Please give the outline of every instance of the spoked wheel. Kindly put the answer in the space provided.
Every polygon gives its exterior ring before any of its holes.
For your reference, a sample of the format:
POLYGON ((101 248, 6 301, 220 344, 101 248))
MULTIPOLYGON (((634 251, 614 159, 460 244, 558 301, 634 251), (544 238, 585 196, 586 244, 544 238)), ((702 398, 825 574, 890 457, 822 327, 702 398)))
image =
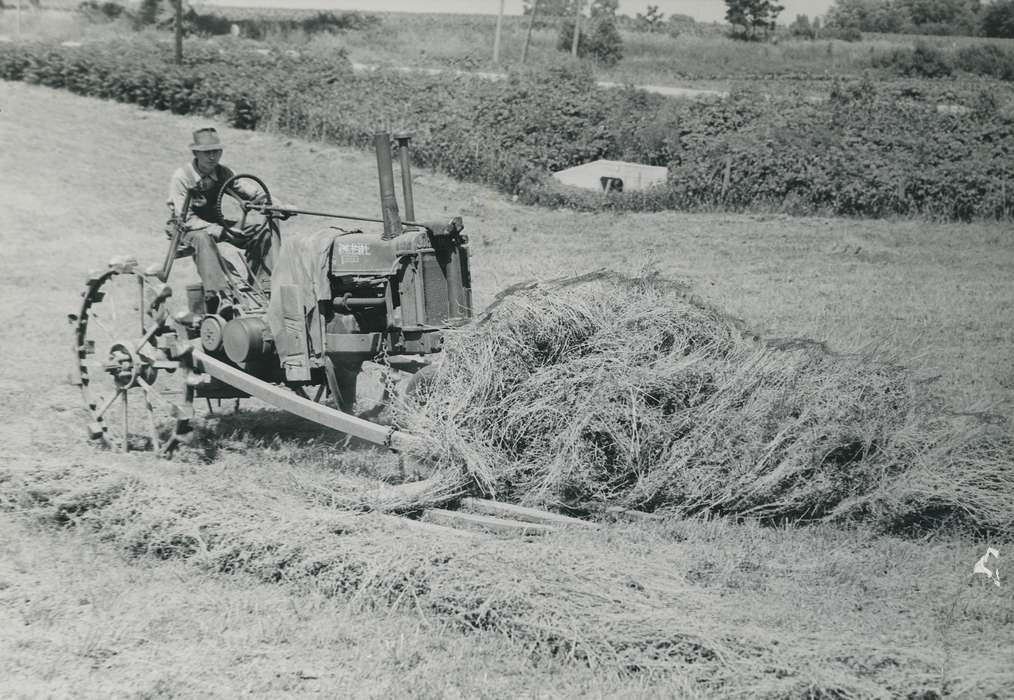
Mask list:
POLYGON ((172 331, 168 301, 172 291, 155 277, 139 273, 132 262, 111 264, 108 270, 89 280, 79 315, 73 318, 75 351, 75 382, 80 385, 88 415, 90 436, 113 450, 151 450, 166 454, 189 437, 195 390, 187 384, 188 369, 170 358, 163 346, 172 331))

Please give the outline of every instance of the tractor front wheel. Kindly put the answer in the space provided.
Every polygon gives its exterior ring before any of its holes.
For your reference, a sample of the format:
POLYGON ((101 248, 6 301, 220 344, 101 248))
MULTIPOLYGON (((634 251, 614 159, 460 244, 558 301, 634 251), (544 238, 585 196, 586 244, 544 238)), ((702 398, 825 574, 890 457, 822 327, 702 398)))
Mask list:
POLYGON ((81 389, 87 413, 90 436, 109 448, 124 451, 144 449, 166 454, 189 437, 195 389, 187 383, 188 369, 168 356, 163 336, 172 332, 168 301, 172 291, 155 276, 139 273, 133 261, 114 261, 106 270, 93 276, 84 291, 80 312, 72 317, 74 345, 73 380, 81 389))

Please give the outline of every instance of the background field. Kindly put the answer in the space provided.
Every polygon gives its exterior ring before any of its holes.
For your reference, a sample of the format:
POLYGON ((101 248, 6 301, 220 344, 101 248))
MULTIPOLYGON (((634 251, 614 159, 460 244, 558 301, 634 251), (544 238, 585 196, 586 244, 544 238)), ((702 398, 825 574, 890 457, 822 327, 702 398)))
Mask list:
MULTIPOLYGON (((718 520, 622 528, 525 545, 443 543, 364 520, 378 580, 415 562, 419 552, 434 553, 428 565, 468 587, 478 562, 497 555, 518 562, 504 589, 559 575, 559 607, 577 582, 555 563, 576 558, 634 576, 656 600, 638 603, 672 617, 669 633, 695 635, 728 657, 676 657, 640 673, 608 661, 595 665, 526 646, 492 630, 462 633, 463 622, 422 613, 408 602, 392 605, 370 587, 345 592, 301 569, 279 577, 269 568, 222 574, 220 549, 193 553, 171 546, 184 532, 216 537, 261 557, 256 540, 280 536, 309 556, 332 540, 337 499, 371 489, 393 466, 389 456, 372 450, 344 449, 337 438, 267 412, 210 418, 196 449, 171 462, 97 452, 84 442, 77 392, 66 384, 66 321, 87 273, 114 254, 133 253, 145 264, 161 257, 164 179, 185 157, 189 132, 207 120, 153 113, 20 84, 0 83, 6 146, 0 155, 0 202, 5 212, 0 321, 18 344, 0 371, 0 440, 5 446, 0 594, 3 635, 0 648, 15 692, 91 695, 322 694, 374 692, 414 695, 654 695, 702 692, 702 676, 729 677, 726 694, 836 692, 997 697, 1014 682, 1005 652, 1014 641, 1014 589, 969 576, 987 542, 946 538, 922 542, 876 537, 861 530, 763 528, 718 520), (738 651, 743 639, 756 650, 762 668, 738 651)), ((509 283, 606 267, 629 274, 653 268, 666 277, 687 280, 706 299, 771 336, 804 336, 827 341, 837 351, 875 347, 925 375, 939 374, 933 390, 952 410, 1014 414, 1013 242, 1008 226, 709 214, 581 214, 520 206, 487 189, 420 170, 415 205, 427 217, 463 214, 472 243, 476 301, 480 308, 509 283)), ((228 145, 226 163, 261 176, 285 201, 370 215, 379 209, 372 154, 220 126, 228 145)), ((315 222, 295 219, 291 233, 315 222)), ((589 585, 609 591, 605 577, 589 585)), ((1011 542, 994 542, 1006 556, 1011 542)))
MULTIPOLYGON (((677 86, 730 91, 748 84, 771 94, 798 91, 825 96, 832 78, 857 78, 864 74, 903 85, 912 83, 871 65, 876 58, 918 43, 948 51, 967 46, 994 46, 1004 50, 1014 49, 1014 40, 978 37, 865 34, 861 42, 848 42, 835 39, 801 40, 784 37, 776 43, 735 41, 725 36, 726 26, 700 23, 687 26, 678 36, 621 29, 624 59, 614 67, 596 66, 598 79, 624 84, 677 86)), ((499 67, 491 63, 496 16, 474 15, 369 12, 379 20, 374 26, 333 36, 307 35, 301 32, 273 32, 266 37, 266 44, 283 44, 285 48, 315 47, 346 50, 351 60, 361 64, 489 71, 519 66, 527 27, 526 17, 505 16, 499 67)), ((68 0, 43 1, 43 10, 22 12, 22 36, 64 40, 101 39, 126 32, 124 22, 88 22, 73 11, 79 3, 68 0)), ((248 19, 296 19, 314 16, 319 10, 259 9, 205 5, 197 11, 238 21, 248 19)), ((539 25, 532 34, 528 65, 554 65, 567 55, 557 50, 558 31, 555 25, 539 25)), ((969 75, 934 81, 937 90, 959 93, 985 88, 1001 92, 1005 100, 1011 97, 1009 82, 975 79, 969 85, 969 75)), ((0 35, 15 36, 15 13, 9 9, 0 14, 0 35)), ((788 23, 792 18, 783 14, 781 20, 788 23)))
MULTIPOLYGON (((124 22, 90 25, 85 39, 62 47, 28 41, 0 44, 0 76, 171 111, 220 117, 241 128, 273 128, 297 137, 325 140, 336 145, 363 146, 377 128, 412 130, 416 135, 416 163, 468 180, 490 184, 527 202, 581 209, 784 212, 796 215, 897 216, 943 220, 1010 219, 1014 172, 1004 153, 1014 146, 1014 117, 1009 108, 1009 87, 1014 76, 1014 52, 985 42, 942 48, 900 45, 878 52, 874 41, 847 47, 868 47, 862 78, 834 66, 801 75, 756 73, 765 62, 791 69, 796 51, 807 64, 819 42, 739 45, 722 36, 703 37, 692 53, 708 54, 728 85, 748 86, 724 100, 679 101, 633 89, 606 89, 594 83, 604 71, 557 54, 534 61, 536 67, 512 71, 506 81, 444 65, 429 72, 354 69, 346 54, 367 43, 376 54, 414 67, 427 61, 390 53, 405 47, 428 47, 431 32, 449 47, 456 40, 412 15, 363 20, 362 16, 331 17, 334 22, 359 28, 309 39, 303 32, 268 28, 266 41, 222 36, 186 41, 184 65, 174 66, 168 33, 141 32, 125 40, 107 41, 124 22), (644 194, 618 193, 601 196, 557 186, 548 174, 599 157, 668 166, 668 182, 644 194)), ((678 63, 682 36, 675 40, 650 37, 658 50, 637 55, 678 63)), ((468 26, 474 18, 452 17, 446 21, 467 41, 481 41, 484 34, 468 26)), ((665 72, 663 65, 644 65, 642 80, 665 72)), ((636 55, 619 63, 636 67, 636 55)))

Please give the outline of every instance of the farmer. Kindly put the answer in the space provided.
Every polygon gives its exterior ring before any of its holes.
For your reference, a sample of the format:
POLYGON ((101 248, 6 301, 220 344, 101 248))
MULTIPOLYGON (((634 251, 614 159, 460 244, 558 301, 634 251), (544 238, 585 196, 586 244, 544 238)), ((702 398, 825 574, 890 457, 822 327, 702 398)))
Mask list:
MULTIPOLYGON (((217 243, 223 240, 245 249, 252 270, 262 266, 270 243, 270 235, 263 241, 246 241, 230 228, 235 222, 220 219, 216 213, 216 205, 224 183, 234 175, 233 171, 219 162, 224 150, 216 129, 208 127, 193 132, 193 142, 189 145, 194 159, 173 172, 169 187, 168 202, 171 212, 168 234, 172 234, 175 226, 182 225, 185 230, 179 244, 193 248, 196 268, 204 286, 208 311, 212 313, 225 304, 235 304, 230 277, 236 270, 221 255, 217 243), (188 192, 191 196, 188 210, 183 212, 184 205, 188 192), (184 220, 177 220, 182 213, 184 220)), ((235 190, 240 197, 249 200, 257 199, 262 193, 244 186, 243 180, 235 183, 235 190)))

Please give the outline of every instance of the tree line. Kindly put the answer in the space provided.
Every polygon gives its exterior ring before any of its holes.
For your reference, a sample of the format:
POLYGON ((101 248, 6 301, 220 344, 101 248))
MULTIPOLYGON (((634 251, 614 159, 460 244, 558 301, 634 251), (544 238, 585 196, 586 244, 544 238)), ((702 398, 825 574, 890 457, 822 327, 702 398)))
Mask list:
POLYGON ((916 34, 931 35, 957 35, 1014 38, 1014 0, 993 0, 987 3, 980 0, 835 0, 826 17, 825 25, 860 32, 916 34))

